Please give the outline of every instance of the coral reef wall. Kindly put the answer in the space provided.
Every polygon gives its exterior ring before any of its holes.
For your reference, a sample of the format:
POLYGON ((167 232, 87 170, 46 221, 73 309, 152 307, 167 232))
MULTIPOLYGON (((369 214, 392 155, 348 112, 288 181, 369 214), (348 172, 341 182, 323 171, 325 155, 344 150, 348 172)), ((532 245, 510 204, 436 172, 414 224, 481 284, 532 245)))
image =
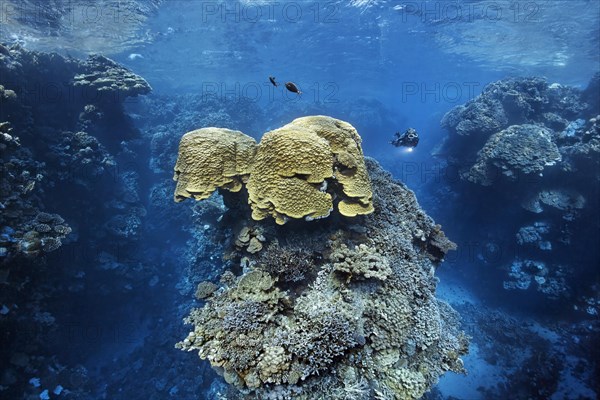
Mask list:
MULTIPOLYGON (((0 397, 13 399, 54 397, 85 398, 138 398, 143 391, 150 398, 162 398, 170 392, 188 399, 206 390, 214 376, 209 368, 189 365, 171 346, 180 334, 179 322, 189 307, 184 295, 192 294, 199 280, 212 278, 210 257, 220 248, 218 241, 208 241, 223 207, 219 199, 176 211, 168 211, 172 188, 169 174, 152 176, 152 156, 160 158, 173 151, 164 145, 152 147, 153 131, 143 121, 159 125, 157 109, 168 110, 168 100, 136 96, 149 93, 151 87, 140 77, 106 57, 93 56, 81 61, 52 53, 32 52, 17 46, 0 46, 0 286, 0 329, 3 334, 0 350, 0 397), (144 118, 126 113, 123 108, 139 109, 144 118), (177 225, 166 243, 163 231, 177 225), (190 242, 186 250, 177 246, 179 239, 190 242)), ((209 104, 185 103, 197 114, 212 115, 209 104)), ((179 112, 178 122, 191 116, 179 112)), ((173 137, 179 138, 181 134, 174 129, 173 137)))
MULTIPOLYGON (((28 51, 18 46, 7 47, 0 44, 0 285, 0 323, 4 338, 0 352, 2 397, 17 398, 36 397, 70 381, 82 383, 68 388, 73 395, 90 391, 87 381, 88 371, 79 364, 67 362, 70 356, 64 349, 87 354, 92 352, 88 342, 79 336, 89 328, 90 315, 100 303, 122 300, 136 285, 150 281, 155 267, 141 268, 141 261, 136 255, 146 214, 141 194, 143 184, 139 175, 146 169, 137 160, 143 151, 138 132, 124 112, 124 101, 150 92, 151 88, 145 80, 106 57, 92 56, 85 60, 66 58, 57 54, 28 51)), ((117 325, 121 310, 116 309, 111 317, 117 325)), ((108 315, 95 315, 97 322, 108 320, 108 315)))
MULTIPOLYGON (((600 222, 598 205, 600 176, 600 109, 597 101, 600 74, 596 74, 585 90, 548 82, 541 78, 511 78, 489 84, 478 97, 449 111, 442 120, 442 126, 448 130, 448 136, 438 153, 447 159, 448 169, 457 172, 449 184, 468 208, 474 219, 486 220, 490 229, 484 233, 485 241, 495 245, 494 266, 505 271, 500 285, 515 294, 536 294, 539 301, 564 300, 552 303, 561 308, 593 316, 600 312, 599 285, 597 274, 592 267, 600 262, 597 238, 600 222), (488 213, 491 207, 497 210, 492 214, 488 213)), ((493 273, 493 268, 480 273, 493 273)))
MULTIPOLYGON (((225 213, 219 228, 226 238, 225 269, 217 283, 201 282, 195 294, 205 304, 192 310, 185 322, 194 326, 186 338, 176 345, 182 350, 197 352, 232 386, 221 392, 222 398, 373 399, 417 399, 430 389, 446 371, 465 372, 460 357, 467 352, 468 339, 460 329, 458 314, 448 305, 435 298, 436 268, 453 245, 419 206, 413 193, 383 170, 373 159, 364 160, 372 188, 373 213, 348 218, 336 212, 323 219, 308 221, 294 219, 280 226, 271 219, 253 220, 245 191, 221 192, 229 198, 228 203, 237 204, 225 213)), ((294 198, 292 189, 287 195, 294 198)))

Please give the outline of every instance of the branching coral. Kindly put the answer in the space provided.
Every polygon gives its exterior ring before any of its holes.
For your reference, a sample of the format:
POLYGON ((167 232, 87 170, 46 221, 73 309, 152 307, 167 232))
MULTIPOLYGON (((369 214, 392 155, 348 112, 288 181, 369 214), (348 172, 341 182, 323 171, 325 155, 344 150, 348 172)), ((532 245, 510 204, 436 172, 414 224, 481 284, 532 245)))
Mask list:
POLYGON ((294 309, 294 317, 285 333, 280 341, 293 354, 295 366, 291 369, 301 372, 301 379, 319 373, 333 364, 335 360, 359 344, 358 338, 361 328, 356 316, 362 314, 359 305, 346 302, 334 288, 336 284, 335 278, 330 271, 322 270, 314 283, 296 302, 294 309))
POLYGON ((393 348, 398 348, 404 344, 408 335, 409 328, 414 322, 413 315, 413 310, 410 304, 410 298, 399 290, 390 289, 386 290, 387 295, 381 298, 370 299, 367 305, 366 313, 369 317, 366 329, 370 336, 371 346, 376 350, 383 350, 393 348))
POLYGON ((391 372, 385 382, 389 388, 393 391, 395 399, 401 400, 408 399, 416 399, 421 398, 427 389, 426 380, 420 372, 416 371, 412 371, 405 368, 399 368, 391 372))
POLYGON ((213 296, 207 300, 208 307, 194 310, 185 321, 194 324, 195 328, 184 341, 179 343, 178 347, 188 350, 198 350, 200 357, 208 359, 212 365, 223 367, 226 380, 239 387, 247 386, 254 387, 257 377, 249 372, 256 371, 258 356, 262 353, 264 332, 273 316, 281 309, 285 296, 280 290, 274 287, 272 278, 268 274, 258 271, 253 271, 238 279, 234 287, 223 292, 215 292, 213 296))
POLYGON ((270 244, 262 254, 258 262, 258 268, 276 277, 281 281, 299 282, 307 278, 313 271, 315 266, 312 254, 305 250, 297 249, 282 248, 276 244, 270 244))
POLYGON ((368 278, 374 278, 384 280, 393 272, 386 257, 378 253, 375 249, 371 248, 365 244, 361 244, 350 250, 347 246, 342 244, 339 248, 330 255, 335 270, 349 275, 349 279, 354 276, 368 278))
MULTIPOLYGON (((262 253, 248 254, 235 247, 246 262, 242 276, 237 278, 229 271, 220 279, 227 284, 208 298, 205 307, 193 311, 186 321, 194 325, 194 329, 177 347, 196 352, 220 372, 228 383, 241 390, 228 393, 229 399, 282 398, 309 400, 318 398, 345 399, 416 399, 434 385, 440 375, 449 370, 464 372, 460 358, 466 351, 468 340, 460 331, 457 317, 450 307, 435 299, 434 260, 439 261, 448 247, 440 228, 420 210, 412 192, 393 180, 374 161, 366 159, 372 179, 375 211, 363 218, 363 229, 348 229, 345 218, 310 229, 289 229, 277 226, 277 236, 262 253), (432 241, 439 242, 439 246, 414 245, 415 232, 432 241), (435 246, 435 257, 428 252, 435 246), (303 283, 291 285, 296 279, 303 283), (317 256, 311 254, 316 251, 322 252, 317 256)), ((259 221, 252 228, 269 226, 259 221)))

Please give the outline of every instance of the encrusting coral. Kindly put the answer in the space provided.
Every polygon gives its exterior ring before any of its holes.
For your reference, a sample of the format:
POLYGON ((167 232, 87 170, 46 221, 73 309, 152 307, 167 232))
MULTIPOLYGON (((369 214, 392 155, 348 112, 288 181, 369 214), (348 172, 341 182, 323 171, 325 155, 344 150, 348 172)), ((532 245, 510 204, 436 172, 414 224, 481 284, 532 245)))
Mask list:
MULTIPOLYGON (((357 176, 362 167, 369 185, 335 182, 337 196, 359 203, 368 201, 374 211, 368 215, 356 216, 352 225, 347 218, 331 217, 326 221, 312 223, 311 227, 288 229, 289 225, 277 226, 268 220, 246 221, 240 230, 223 228, 229 232, 231 251, 226 254, 232 270, 223 272, 219 288, 209 296, 201 295, 207 302, 200 308, 194 309, 185 321, 194 327, 177 347, 186 351, 195 351, 215 368, 232 387, 226 399, 275 398, 298 399, 347 399, 350 393, 362 396, 356 398, 417 399, 430 389, 446 371, 464 372, 461 356, 467 352, 468 339, 460 329, 458 315, 451 307, 435 298, 435 266, 453 245, 419 206, 412 192, 394 180, 372 160, 342 155, 345 167, 336 160, 341 151, 332 149, 328 151, 294 159, 323 161, 328 167, 300 163, 298 168, 291 164, 287 174, 273 179, 299 178, 307 183, 332 173, 331 179, 343 172, 349 176, 357 176), (252 231, 261 232, 267 246, 262 253, 249 253, 237 243, 248 243, 252 231), (357 196, 351 197, 343 193, 346 189, 357 196)), ((266 134, 286 140, 294 130, 301 141, 312 136, 313 146, 293 147, 297 152, 310 151, 329 142, 315 133, 320 128, 305 128, 311 125, 308 120, 296 127, 294 123, 281 133, 266 134)), ((232 218, 250 219, 240 208, 228 210, 232 218)), ((323 125, 346 126, 338 120, 322 120, 323 125)), ((279 153, 272 160, 280 159, 286 153, 279 153)))
POLYGON ((148 94, 151 90, 150 86, 144 79, 130 71, 114 61, 101 55, 92 55, 86 60, 81 62, 80 73, 74 76, 73 81, 73 86, 78 87, 78 86, 88 88, 98 93, 109 93, 118 95, 122 97, 135 96, 142 94, 148 94))
POLYGON ((244 248, 248 252, 253 254, 259 252, 263 247, 262 243, 266 240, 260 229, 253 229, 247 226, 243 226, 240 230, 237 236, 235 243, 238 248, 244 248))
POLYGON ((245 182, 253 219, 259 221, 271 215, 280 226, 291 218, 312 220, 328 217, 333 209, 335 199, 340 214, 349 217, 373 213, 371 186, 364 162, 360 137, 354 128, 348 123, 325 116, 311 116, 297 119, 289 124, 265 134, 257 147, 254 140, 240 132, 219 128, 205 128, 188 133, 181 140, 174 178, 178 182, 174 200, 179 201, 192 197, 198 200, 205 199, 219 187, 238 193, 245 182))

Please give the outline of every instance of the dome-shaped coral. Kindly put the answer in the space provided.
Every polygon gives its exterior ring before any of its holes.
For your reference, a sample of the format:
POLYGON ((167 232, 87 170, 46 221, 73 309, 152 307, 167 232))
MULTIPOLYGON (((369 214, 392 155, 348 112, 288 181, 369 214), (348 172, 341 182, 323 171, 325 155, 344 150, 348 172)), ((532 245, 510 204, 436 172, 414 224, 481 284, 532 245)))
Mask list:
POLYGON ((178 202, 191 197, 200 200, 208 198, 217 188, 224 188, 237 193, 242 187, 242 182, 249 173, 256 148, 255 140, 241 132, 222 128, 209 127, 189 132, 182 137, 179 147, 179 152, 173 179, 177 181, 174 200, 178 202))
POLYGON ((253 219, 260 220, 271 214, 279 224, 285 223, 288 217, 295 218, 320 218, 328 216, 333 207, 332 196, 324 191, 326 186, 325 179, 333 177, 332 162, 332 156, 327 141, 321 138, 311 131, 305 129, 286 126, 264 135, 260 143, 253 167, 247 186, 253 219))
POLYGON ((238 131, 216 128, 205 128, 188 133, 181 140, 174 178, 178 182, 175 194, 176 202, 192 197, 198 200, 207 198, 217 188, 224 188, 236 193, 247 180, 248 199, 254 220, 262 220, 271 214, 278 224, 283 224, 290 218, 304 218, 309 220, 327 217, 334 208, 334 198, 338 199, 338 210, 343 216, 352 217, 373 212, 371 185, 365 165, 360 136, 350 124, 327 116, 311 116, 297 119, 287 125, 265 134, 257 147, 253 139, 238 131), (336 184, 328 186, 328 180, 336 184))
POLYGON ((354 127, 346 122, 325 116, 311 116, 296 119, 289 125, 303 127, 314 132, 327 141, 334 158, 334 177, 341 184, 344 195, 338 206, 340 213, 346 216, 352 216, 368 214, 373 211, 372 201, 372 190, 364 160, 361 144, 362 140, 354 127))

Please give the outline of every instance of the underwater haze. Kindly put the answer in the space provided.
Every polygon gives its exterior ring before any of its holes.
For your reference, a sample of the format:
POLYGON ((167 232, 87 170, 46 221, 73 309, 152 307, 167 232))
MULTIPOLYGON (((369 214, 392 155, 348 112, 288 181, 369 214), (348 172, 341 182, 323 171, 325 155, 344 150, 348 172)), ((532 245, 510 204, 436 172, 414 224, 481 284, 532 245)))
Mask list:
POLYGON ((0 399, 413 400, 596 400, 600 393, 600 1, 594 0, 335 0, 329 1, 207 0, 0 0, 0 399))

